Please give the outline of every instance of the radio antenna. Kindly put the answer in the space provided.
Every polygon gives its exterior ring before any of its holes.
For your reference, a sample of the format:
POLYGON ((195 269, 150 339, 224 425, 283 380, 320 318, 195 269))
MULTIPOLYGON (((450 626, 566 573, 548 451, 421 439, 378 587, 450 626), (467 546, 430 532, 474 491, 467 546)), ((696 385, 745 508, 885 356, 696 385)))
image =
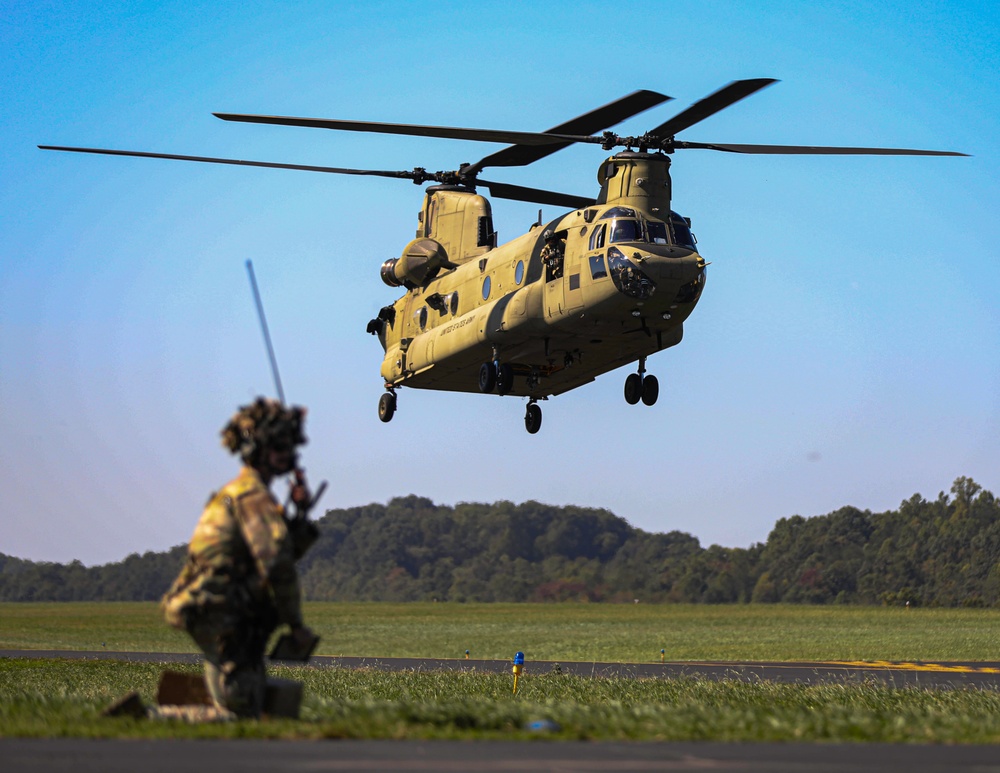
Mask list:
POLYGON ((273 377, 281 405, 286 404, 281 381, 264 311, 251 260, 247 259, 246 265, 266 346, 273 377))

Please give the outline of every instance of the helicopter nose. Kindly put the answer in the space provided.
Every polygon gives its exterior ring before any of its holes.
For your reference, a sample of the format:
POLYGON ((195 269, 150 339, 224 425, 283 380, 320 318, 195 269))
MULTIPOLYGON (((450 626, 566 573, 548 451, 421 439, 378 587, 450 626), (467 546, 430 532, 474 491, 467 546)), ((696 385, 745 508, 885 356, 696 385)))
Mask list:
POLYGON ((707 264, 699 254, 691 251, 686 251, 682 254, 662 254, 636 250, 631 256, 632 260, 640 269, 645 274, 658 285, 665 284, 677 284, 684 285, 695 280, 701 273, 707 264))

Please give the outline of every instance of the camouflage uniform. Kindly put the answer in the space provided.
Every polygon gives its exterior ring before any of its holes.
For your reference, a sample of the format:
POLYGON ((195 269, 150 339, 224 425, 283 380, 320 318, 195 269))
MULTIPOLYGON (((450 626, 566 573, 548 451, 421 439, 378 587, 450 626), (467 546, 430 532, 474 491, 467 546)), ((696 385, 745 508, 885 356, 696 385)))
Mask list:
POLYGON ((543 264, 546 268, 546 281, 552 281, 562 277, 563 271, 564 243, 554 238, 551 233, 547 231, 545 235, 546 243, 540 253, 540 258, 543 264))
POLYGON ((205 683, 216 706, 242 716, 256 717, 262 710, 266 684, 264 653, 269 637, 278 625, 286 624, 294 629, 303 625, 299 587, 295 564, 319 535, 315 525, 304 517, 288 519, 283 508, 274 498, 258 470, 246 465, 237 477, 210 498, 191 539, 185 566, 161 603, 167 623, 189 632, 205 656, 205 683))

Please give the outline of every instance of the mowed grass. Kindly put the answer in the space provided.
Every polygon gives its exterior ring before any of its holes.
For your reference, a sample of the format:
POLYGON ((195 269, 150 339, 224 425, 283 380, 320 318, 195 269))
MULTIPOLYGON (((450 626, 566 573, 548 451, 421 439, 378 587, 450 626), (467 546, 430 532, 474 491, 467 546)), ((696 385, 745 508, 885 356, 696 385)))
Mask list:
MULTIPOLYGON (((659 660, 662 648, 668 660, 801 660, 1000 661, 1000 610, 766 605, 709 606, 703 605, 594 604, 306 603, 305 620, 323 637, 317 654, 343 656, 461 658, 468 649, 473 659, 508 659, 519 650, 530 660, 638 662, 659 660)), ((155 603, 0 603, 0 648, 181 652, 196 652, 187 635, 165 626, 155 603)))
MULTIPOLYGON (((997 659, 1000 613, 995 611, 783 606, 401 604, 307 603, 306 620, 324 637, 319 654, 388 657, 461 657, 509 659, 517 650, 527 653, 528 669, 515 696, 510 674, 375 671, 332 668, 273 668, 272 674, 305 682, 306 694, 301 720, 247 721, 215 725, 188 725, 177 722, 101 718, 100 710, 125 693, 136 689, 151 704, 162 664, 50 659, 0 659, 0 735, 25 737, 508 738, 768 741, 838 741, 1000 743, 1000 691, 986 689, 925 690, 890 688, 880 683, 803 685, 684 679, 607 679, 531 673, 531 660, 640 662, 658 660, 661 647, 670 660, 862 660, 987 661, 997 659), (545 729, 533 731, 530 723, 542 721, 545 729)), ((154 603, 0 604, 0 648, 194 652, 188 637, 165 626, 154 603)), ((197 666, 170 666, 195 673, 197 666)))
MULTIPOLYGON (((0 737, 198 738, 286 738, 590 739, 666 740, 984 743, 1000 743, 1000 693, 993 690, 940 690, 894 689, 875 683, 808 686, 761 682, 609 679, 526 673, 515 696, 509 674, 405 672, 399 673, 331 668, 273 668, 273 675, 304 681, 306 692, 301 719, 190 725, 175 721, 101 717, 98 712, 117 697, 135 688, 150 703, 161 667, 156 664, 91 661, 0 659, 0 737)), ((194 673, 195 666, 171 666, 194 673)))

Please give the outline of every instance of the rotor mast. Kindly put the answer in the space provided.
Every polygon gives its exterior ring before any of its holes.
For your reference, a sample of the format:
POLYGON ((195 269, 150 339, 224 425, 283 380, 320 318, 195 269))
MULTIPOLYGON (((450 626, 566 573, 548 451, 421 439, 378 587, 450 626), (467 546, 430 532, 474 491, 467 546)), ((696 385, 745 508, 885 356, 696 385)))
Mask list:
POLYGON ((671 178, 669 173, 670 157, 666 154, 624 151, 609 158, 598 171, 598 182, 602 185, 597 204, 620 204, 667 216, 670 210, 672 194, 671 178))

